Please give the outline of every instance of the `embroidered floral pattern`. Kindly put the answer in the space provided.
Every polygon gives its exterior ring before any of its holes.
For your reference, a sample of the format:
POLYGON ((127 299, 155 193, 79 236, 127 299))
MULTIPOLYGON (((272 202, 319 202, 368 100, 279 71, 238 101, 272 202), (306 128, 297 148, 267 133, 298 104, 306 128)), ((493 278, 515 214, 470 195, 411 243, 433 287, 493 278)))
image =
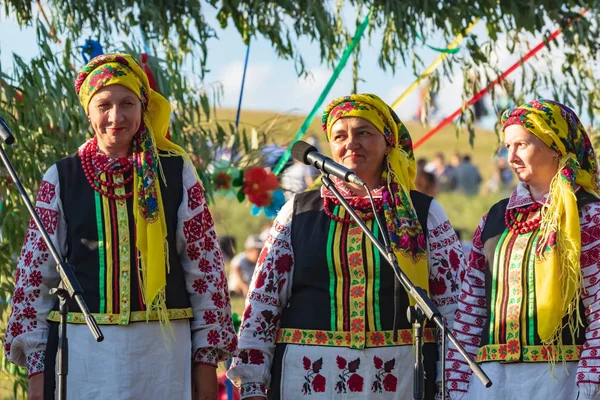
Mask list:
POLYGON ((351 392, 363 392, 364 378, 357 372, 360 366, 360 357, 354 360, 348 361, 344 358, 340 356, 336 356, 336 362, 338 369, 342 371, 338 376, 338 380, 335 385, 335 389, 338 394, 345 393, 349 390, 351 392))
POLYGON ((384 390, 387 392, 396 392, 397 388, 398 378, 391 372, 395 367, 396 359, 390 359, 384 363, 382 359, 374 355, 373 362, 376 372, 375 376, 375 380, 372 385, 371 389, 373 393, 380 393, 384 390))
POLYGON ((241 397, 261 396, 265 396, 266 390, 264 383, 254 382, 248 382, 240 385, 240 393, 241 397))
POLYGON ((477 362, 496 361, 512 361, 512 355, 517 354, 517 350, 521 352, 523 362, 548 362, 551 358, 553 354, 555 361, 578 361, 583 350, 583 346, 565 346, 562 355, 558 346, 544 346, 540 345, 528 346, 530 345, 519 346, 519 341, 512 341, 507 344, 493 345, 487 345, 483 346, 478 350, 477 357, 477 362))
POLYGON ((323 360, 321 357, 313 362, 307 357, 303 357, 303 367, 307 372, 305 376, 305 381, 302 386, 302 394, 309 395, 313 393, 313 390, 316 393, 321 393, 325 392, 326 388, 326 378, 319 373, 323 366, 323 360))
MULTIPOLYGON (((351 332, 336 331, 306 330, 282 328, 278 330, 277 334, 276 343, 300 344, 305 345, 317 345, 337 347, 352 347, 353 340, 351 332)), ((366 332, 365 348, 378 347, 384 347, 400 345, 413 345, 413 335, 410 329, 404 330, 399 330, 398 340, 394 342, 393 335, 393 331, 386 331, 366 332)), ((435 330, 428 328, 424 328, 424 343, 435 343, 435 330)))
POLYGON ((158 156, 152 142, 152 138, 150 133, 142 123, 137 135, 135 136, 134 141, 135 146, 134 153, 134 168, 138 179, 138 183, 136 188, 138 195, 138 210, 148 223, 154 223, 158 218, 158 195, 157 188, 158 182, 156 178, 158 166, 158 156))
POLYGON ((45 350, 41 350, 39 351, 35 351, 27 355, 27 361, 28 377, 30 378, 33 376, 44 372, 45 350))
POLYGON ((200 348, 193 354, 193 362, 195 363, 209 365, 217 367, 219 359, 218 358, 218 352, 213 348, 200 348))

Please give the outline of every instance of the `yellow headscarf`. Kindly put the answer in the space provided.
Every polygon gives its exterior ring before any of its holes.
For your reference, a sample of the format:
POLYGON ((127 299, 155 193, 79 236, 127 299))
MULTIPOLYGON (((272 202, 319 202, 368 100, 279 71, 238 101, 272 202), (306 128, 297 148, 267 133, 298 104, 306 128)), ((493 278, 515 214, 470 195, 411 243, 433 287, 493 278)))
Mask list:
POLYGON ((183 149, 167 139, 166 135, 169 125, 171 109, 169 102, 161 95, 150 88, 148 78, 137 62, 129 54, 105 54, 94 58, 79 72, 76 80, 75 87, 81 103, 87 114, 90 102, 95 93, 102 88, 112 85, 122 85, 136 94, 142 103, 143 122, 134 140, 134 168, 133 193, 136 246, 140 253, 141 265, 143 300, 147 307, 148 313, 153 310, 157 311, 160 322, 168 322, 165 293, 168 259, 167 230, 161 191, 158 177, 162 175, 158 150, 163 151, 165 155, 182 156, 187 162, 190 158, 183 149))
POLYGON ((560 341, 563 316, 568 315, 568 324, 573 334, 576 328, 583 280, 580 264, 581 242, 580 224, 575 189, 575 185, 595 196, 600 197, 598 181, 596 157, 588 136, 577 116, 570 108, 551 100, 535 100, 513 109, 508 110, 502 115, 503 131, 508 126, 517 124, 523 126, 560 155, 558 171, 551 183, 547 199, 542 211, 542 218, 539 238, 535 261, 535 291, 539 336, 544 344, 551 344, 560 341))
MULTIPOLYGON (((383 192, 384 200, 384 211, 389 238, 400 267, 415 285, 429 291, 429 278, 425 237, 414 208, 410 196, 410 191, 415 189, 416 166, 410 134, 393 110, 380 98, 372 94, 354 94, 334 99, 325 109, 322 119, 322 127, 328 140, 333 124, 339 119, 345 117, 357 117, 365 119, 374 125, 384 136, 391 150, 386 157, 384 175, 386 182, 386 187, 383 192)), ((414 299, 410 297, 410 304, 414 306, 414 299)))

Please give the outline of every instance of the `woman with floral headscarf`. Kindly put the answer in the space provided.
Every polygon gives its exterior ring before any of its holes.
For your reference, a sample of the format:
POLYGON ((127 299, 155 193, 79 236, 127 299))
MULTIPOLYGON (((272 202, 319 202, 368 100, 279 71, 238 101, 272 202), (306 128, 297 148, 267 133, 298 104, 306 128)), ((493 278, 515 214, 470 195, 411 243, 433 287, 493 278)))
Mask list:
MULTIPOLYGON (((308 395, 321 398, 375 399, 391 398, 412 399, 413 341, 411 326, 406 317, 406 308, 414 302, 397 283, 392 269, 329 191, 323 188, 298 194, 285 205, 278 215, 259 258, 251 285, 241 326, 239 353, 227 375, 241 388, 242 398, 298 399, 308 395)), ((408 131, 392 110, 378 96, 363 94, 338 98, 332 101, 323 113, 323 128, 335 161, 354 171, 372 189, 377 211, 385 222, 384 233, 378 229, 365 190, 332 177, 336 187, 379 238, 388 234, 400 267, 415 284, 427 290, 445 317, 451 320, 456 307, 458 284, 465 262, 459 242, 441 206, 429 197, 416 191, 414 185, 416 166, 408 131)), ((434 398, 437 350, 433 330, 428 327, 425 331, 426 399, 434 398)))
POLYGON ((510 197, 494 205, 482 220, 475 234, 467 272, 462 283, 460 300, 454 326, 457 337, 467 349, 483 366, 494 385, 489 389, 484 389, 477 379, 473 379, 467 366, 451 346, 448 356, 448 385, 452 398, 487 399, 596 399, 600 398, 600 303, 598 279, 600 275, 600 230, 600 206, 596 158, 588 136, 575 113, 568 107, 550 100, 535 100, 505 112, 502 118, 504 143, 508 150, 508 160, 520 181, 510 197))
MULTIPOLYGON (((233 327, 221 252, 201 184, 185 150, 165 139, 171 110, 168 101, 150 88, 147 76, 133 58, 126 54, 107 54, 92 59, 77 76, 76 91, 95 135, 80 147, 77 153, 58 162, 46 172, 37 195, 37 210, 56 247, 75 266, 75 273, 84 290, 83 297, 102 328, 105 340, 95 343, 75 302, 70 305, 68 337, 70 341, 68 398, 215 399, 217 394, 216 364, 235 351, 237 341, 233 327)), ((34 224, 30 224, 18 263, 12 311, 6 332, 5 353, 10 361, 29 368, 29 399, 53 398, 54 393, 58 314, 56 300, 48 291, 59 284, 59 277, 47 248, 34 224)))

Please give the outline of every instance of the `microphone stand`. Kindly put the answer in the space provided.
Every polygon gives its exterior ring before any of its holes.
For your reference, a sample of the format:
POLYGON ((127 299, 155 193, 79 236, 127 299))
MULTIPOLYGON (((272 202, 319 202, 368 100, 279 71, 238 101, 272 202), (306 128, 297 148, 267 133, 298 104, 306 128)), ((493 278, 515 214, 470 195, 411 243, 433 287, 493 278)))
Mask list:
MULTIPOLYGON (((58 360, 58 400, 66 400, 67 396, 68 354, 67 319, 69 308, 69 301, 74 297, 96 342, 100 342, 105 338, 82 297, 83 291, 74 273, 74 266, 64 261, 52 242, 25 190, 2 146, 2 142, 11 143, 15 140, 5 125, 0 125, 0 132, 4 128, 3 134, 0 141, 0 156, 19 192, 31 216, 42 236, 50 252, 56 263, 61 280, 59 287, 50 289, 50 294, 58 296, 60 318, 57 356, 58 360)), ((4 123, 0 117, 0 124, 4 123)))
MULTIPOLYGON (((432 321, 437 325, 444 335, 448 337, 465 360, 473 372, 485 387, 490 387, 492 383, 485 373, 477 363, 473 361, 462 345, 458 341, 452 332, 447 330, 445 320, 424 289, 415 286, 399 267, 395 256, 384 233, 383 235, 387 248, 378 240, 343 197, 330 179, 328 174, 322 171, 322 182, 325 187, 332 192, 340 203, 352 217, 392 267, 396 277, 409 295, 415 299, 416 304, 408 308, 407 315, 408 319, 413 325, 415 340, 415 357, 413 391, 414 399, 420 400, 424 399, 424 371, 422 359, 423 327, 425 319, 432 321)), ((443 395, 445 400, 445 384, 443 384, 443 395)), ((445 354, 445 337, 442 342, 444 347, 443 351, 445 354)), ((376 210, 374 210, 378 223, 380 223, 376 210)), ((370 191, 366 188, 371 199, 370 191)), ((445 382, 445 375, 441 378, 445 382)))

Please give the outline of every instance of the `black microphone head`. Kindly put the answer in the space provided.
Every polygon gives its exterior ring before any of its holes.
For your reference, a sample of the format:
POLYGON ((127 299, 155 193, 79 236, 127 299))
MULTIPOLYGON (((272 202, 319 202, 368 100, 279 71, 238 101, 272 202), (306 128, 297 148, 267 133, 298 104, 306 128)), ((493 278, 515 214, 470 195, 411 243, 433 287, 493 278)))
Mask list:
POLYGON ((292 145, 291 150, 291 154, 293 158, 306 164, 310 164, 307 159, 308 154, 312 152, 317 152, 318 150, 313 146, 303 141, 297 141, 292 145))

